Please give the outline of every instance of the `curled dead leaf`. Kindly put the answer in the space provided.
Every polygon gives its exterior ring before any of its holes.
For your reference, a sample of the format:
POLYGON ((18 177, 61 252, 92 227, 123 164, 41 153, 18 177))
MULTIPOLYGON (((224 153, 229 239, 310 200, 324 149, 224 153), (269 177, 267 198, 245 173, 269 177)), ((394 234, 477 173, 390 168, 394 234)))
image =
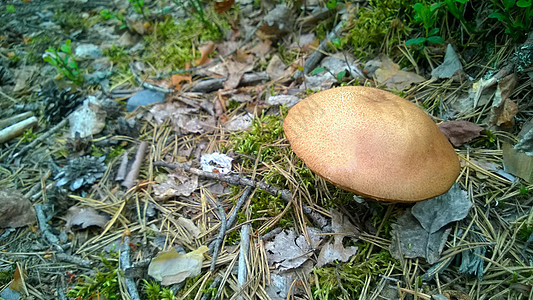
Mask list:
POLYGON ((462 121, 450 121, 444 122, 438 125, 439 128, 455 147, 458 147, 468 142, 477 137, 479 137, 484 128, 474 123, 467 121, 462 121))
POLYGON ((219 14, 221 14, 229 10, 233 5, 235 1, 233 0, 216 0, 214 3, 214 7, 215 11, 219 14))
POLYGON ((195 61, 195 65, 197 66, 205 64, 208 60, 208 56, 213 52, 215 48, 215 44, 211 41, 209 41, 199 47, 199 50, 201 54, 201 57, 196 60, 195 61))

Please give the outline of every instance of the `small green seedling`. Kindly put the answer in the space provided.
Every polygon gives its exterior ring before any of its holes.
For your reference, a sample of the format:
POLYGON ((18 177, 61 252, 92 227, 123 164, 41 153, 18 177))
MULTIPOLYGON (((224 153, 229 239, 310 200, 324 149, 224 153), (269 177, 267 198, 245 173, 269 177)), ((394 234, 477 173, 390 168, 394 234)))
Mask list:
POLYGON ((413 7, 415 14, 415 20, 423 25, 425 32, 425 37, 420 37, 412 39, 407 40, 405 44, 408 45, 419 45, 423 47, 426 42, 437 44, 444 43, 444 39, 441 36, 437 35, 440 31, 439 28, 433 28, 437 20, 437 15, 438 9, 445 3, 439 2, 431 5, 424 4, 420 3, 416 3, 413 7))
POLYGON ((15 13, 16 11, 16 7, 15 9, 14 5, 6 5, 6 7, 5 8, 7 13, 15 13))
POLYGON ((69 39, 58 49, 51 47, 47 50, 43 59, 45 61, 56 67, 59 73, 63 75, 72 81, 77 84, 83 83, 84 78, 80 71, 74 55, 70 46, 71 40, 69 39))
POLYGON ((140 14, 146 19, 148 16, 147 10, 145 10, 144 4, 144 0, 129 0, 129 2, 132 6, 135 11, 136 12, 140 14))
POLYGON ((107 9, 102 9, 104 10, 100 11, 100 16, 105 20, 113 19, 117 19, 121 24, 120 28, 121 30, 126 28, 127 26, 126 20, 124 19, 123 15, 119 13, 117 14, 116 14, 112 12, 107 9))

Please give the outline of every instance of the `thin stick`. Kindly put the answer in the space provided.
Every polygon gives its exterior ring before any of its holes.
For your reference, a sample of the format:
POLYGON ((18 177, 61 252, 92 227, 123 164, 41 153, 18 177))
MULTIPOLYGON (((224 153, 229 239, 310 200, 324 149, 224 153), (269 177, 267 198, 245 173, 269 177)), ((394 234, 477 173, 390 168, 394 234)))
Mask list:
MULTIPOLYGON (((230 175, 225 175, 218 173, 206 172, 196 168, 194 168, 189 165, 181 163, 170 163, 162 161, 154 161, 154 166, 166 167, 172 169, 181 168, 188 172, 198 176, 222 181, 230 184, 254 187, 261 189, 275 196, 279 196, 288 204, 291 200, 293 195, 290 191, 278 189, 266 183, 260 181, 256 181, 238 176, 230 175)), ((302 209, 305 214, 323 230, 328 231, 329 229, 329 224, 325 217, 314 211, 311 207, 302 204, 302 209)))
POLYGON ((15 158, 23 154, 29 150, 35 148, 36 145, 47 139, 56 132, 68 123, 68 116, 55 126, 50 129, 46 132, 42 134, 30 143, 22 148, 18 153, 14 154, 11 160, 11 161, 15 158))
POLYGON ((122 186, 127 187, 125 188, 129 189, 134 186, 134 183, 137 178, 138 175, 142 164, 148 143, 144 141, 140 143, 140 145, 138 150, 134 161, 129 172, 126 177, 122 183, 122 186))
POLYGON ((221 220, 221 224, 218 236, 217 237, 214 244, 212 260, 210 268, 210 272, 214 272, 216 261, 220 247, 224 238, 226 231, 226 215, 224 211, 224 209, 221 204, 217 202, 217 207, 218 207, 221 220))
MULTIPOLYGON (((241 244, 239 256, 238 267, 238 285, 239 289, 243 289, 246 282, 247 274, 247 260, 246 258, 249 252, 250 244, 250 224, 246 224, 241 227, 241 244)), ((242 299, 242 296, 239 297, 242 299)))
MULTIPOLYGON (((126 274, 126 270, 131 267, 130 256, 130 237, 125 234, 123 243, 121 247, 120 256, 120 264, 122 271, 126 274)), ((134 279, 126 275, 125 274, 125 279, 126 287, 130 296, 132 300, 140 300, 140 299, 134 279)))

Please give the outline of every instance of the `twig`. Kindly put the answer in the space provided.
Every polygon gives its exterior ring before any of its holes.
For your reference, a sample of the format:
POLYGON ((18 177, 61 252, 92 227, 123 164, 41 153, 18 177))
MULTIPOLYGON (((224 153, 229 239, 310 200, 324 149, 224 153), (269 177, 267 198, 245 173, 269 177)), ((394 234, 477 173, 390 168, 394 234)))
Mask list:
POLYGON ((325 51, 326 53, 328 43, 336 37, 341 29, 344 27, 344 21, 340 21, 336 26, 319 45, 317 48, 309 58, 307 58, 304 64, 303 73, 299 71, 295 73, 294 78, 296 78, 308 73, 315 68, 315 67, 321 60, 324 56, 325 51))
POLYGON ((201 300, 208 300, 210 295, 209 290, 213 289, 217 289, 219 286, 222 280, 222 275, 221 277, 220 275, 216 277, 210 285, 209 287, 202 297, 201 300))
POLYGON ((214 243, 213 253, 212 258, 210 269, 211 272, 214 272, 216 261, 220 247, 224 238, 226 231, 226 213, 225 215, 224 209, 221 204, 217 202, 217 207, 218 207, 221 220, 221 225, 219 231, 219 233, 214 243))
POLYGON ((0 143, 3 143, 23 134, 25 130, 32 128, 36 126, 38 122, 37 118, 33 116, 31 116, 31 117, 0 130, 0 143))
POLYGON ((43 205, 39 203, 34 205, 34 208, 36 212, 36 216, 38 221, 39 227, 42 232, 45 239, 50 243, 56 247, 59 252, 63 252, 63 249, 58 245, 59 241, 59 238, 53 234, 50 230, 50 227, 48 223, 47 224, 48 220, 44 214, 43 205))
POLYGON ((72 263, 86 268, 91 268, 93 264, 93 262, 89 260, 79 257, 60 252, 55 254, 56 258, 60 261, 72 263))
MULTIPOLYGON (((243 289, 246 282, 247 274, 247 263, 246 265, 247 260, 246 258, 249 252, 250 244, 250 224, 246 224, 241 227, 241 243, 239 256, 238 269, 238 277, 237 275, 239 289, 243 289)), ((241 298, 242 300, 242 296, 238 296, 241 298)))
POLYGON ((237 215, 240 210, 240 209, 248 198, 253 188, 248 186, 243 193, 236 204, 235 207, 230 215, 227 220, 227 226, 228 228, 232 227, 236 219, 237 215))
POLYGON ((126 177, 122 183, 122 186, 127 187, 125 188, 129 189, 134 186, 134 183, 137 178, 138 175, 142 164, 148 143, 144 141, 140 143, 140 145, 138 150, 134 161, 129 172, 126 177))
MULTIPOLYGON (((194 168, 189 165, 181 163, 170 163, 162 161, 154 161, 154 166, 166 167, 172 169, 180 168, 186 171, 198 176, 221 181, 231 184, 236 185, 248 186, 261 189, 275 196, 279 196, 287 203, 291 202, 292 198, 292 193, 287 190, 280 190, 266 183, 245 178, 233 175, 225 175, 218 173, 206 172, 196 168, 194 168)), ((328 222, 325 217, 314 211, 311 207, 302 204, 302 211, 317 225, 324 231, 328 231, 330 230, 328 222)))
POLYGON ((0 129, 3 129, 11 125, 16 123, 33 116, 33 113, 31 112, 25 112, 20 114, 4 119, 0 120, 0 129))
POLYGON ((31 149, 32 149, 38 144, 47 139, 56 132, 68 123, 68 117, 67 117, 46 132, 42 134, 30 143, 22 148, 18 153, 14 154, 12 158, 9 160, 11 161, 31 149))
MULTIPOLYGON (((130 256, 130 237, 125 234, 123 243, 121 247, 120 256, 120 265, 123 272, 127 269, 131 267, 130 256)), ((140 300, 140 299, 134 279, 125 274, 125 279, 126 287, 130 296, 132 300, 140 300)))
POLYGON ((118 169, 117 174, 115 178, 115 181, 122 181, 126 177, 128 161, 128 151, 124 151, 123 155, 122 156, 121 162, 118 169))

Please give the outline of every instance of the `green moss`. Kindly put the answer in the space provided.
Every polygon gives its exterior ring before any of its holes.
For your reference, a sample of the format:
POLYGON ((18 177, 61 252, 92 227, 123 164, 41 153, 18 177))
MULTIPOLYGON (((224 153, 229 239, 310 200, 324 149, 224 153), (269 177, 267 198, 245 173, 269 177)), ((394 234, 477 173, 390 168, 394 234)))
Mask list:
POLYGON ((160 284, 156 282, 151 280, 150 282, 146 280, 143 280, 144 284, 143 283, 143 288, 142 290, 147 300, 171 300, 175 299, 175 297, 171 289, 169 288, 163 287, 162 288, 160 284))
POLYGON ((368 260, 366 257, 370 244, 359 244, 359 252, 348 262, 344 263, 340 263, 333 267, 326 267, 315 269, 314 272, 318 278, 318 288, 312 283, 313 293, 316 299, 331 299, 342 296, 352 299, 357 299, 365 284, 367 276, 371 279, 370 284, 371 288, 376 285, 380 274, 385 274, 389 265, 395 263, 388 250, 383 249, 379 252, 371 254, 368 260))
POLYGON ((388 53, 391 47, 400 43, 411 30, 408 26, 412 12, 412 5, 415 1, 385 0, 380 1, 369 1, 369 6, 361 8, 351 30, 342 39, 343 45, 349 45, 353 47, 354 54, 359 58, 368 58, 373 56, 377 51, 388 53), (386 44, 389 49, 385 49, 386 44))
POLYGON ((15 269, 13 267, 12 269, 8 269, 0 271, 0 286, 3 286, 9 283, 13 278, 14 273, 15 269))
POLYGON ((120 293, 118 276, 121 271, 118 266, 118 252, 111 251, 111 259, 106 257, 101 253, 100 258, 104 266, 98 269, 97 269, 94 278, 84 275, 81 276, 76 285, 67 292, 67 297, 73 297, 79 299, 88 299, 103 298, 112 300, 115 299, 120 299, 120 293))
POLYGON ((59 25, 64 31, 68 33, 77 30, 81 30, 85 32, 89 25, 86 19, 80 18, 80 14, 78 11, 77 13, 57 10, 53 17, 55 23, 59 25))
POLYGON ((287 109, 282 109, 281 115, 266 115, 263 113, 259 118, 253 118, 251 130, 234 133, 230 138, 231 142, 228 146, 238 153, 252 157, 249 159, 243 158, 243 165, 246 167, 252 167, 255 162, 255 156, 260 155, 260 161, 266 161, 266 162, 278 160, 281 156, 282 150, 280 147, 274 145, 275 142, 282 138, 284 134, 283 130, 282 121, 287 112, 287 109))
POLYGON ((221 38, 222 34, 217 27, 207 27, 201 21, 193 19, 189 19, 179 23, 175 23, 172 18, 166 18, 165 20, 155 25, 155 29, 152 35, 145 37, 145 42, 147 50, 144 58, 157 69, 163 69, 167 68, 178 69, 185 67, 185 63, 192 61, 201 55, 197 50, 193 56, 193 46, 195 47, 206 41, 211 40, 215 41, 221 38))

